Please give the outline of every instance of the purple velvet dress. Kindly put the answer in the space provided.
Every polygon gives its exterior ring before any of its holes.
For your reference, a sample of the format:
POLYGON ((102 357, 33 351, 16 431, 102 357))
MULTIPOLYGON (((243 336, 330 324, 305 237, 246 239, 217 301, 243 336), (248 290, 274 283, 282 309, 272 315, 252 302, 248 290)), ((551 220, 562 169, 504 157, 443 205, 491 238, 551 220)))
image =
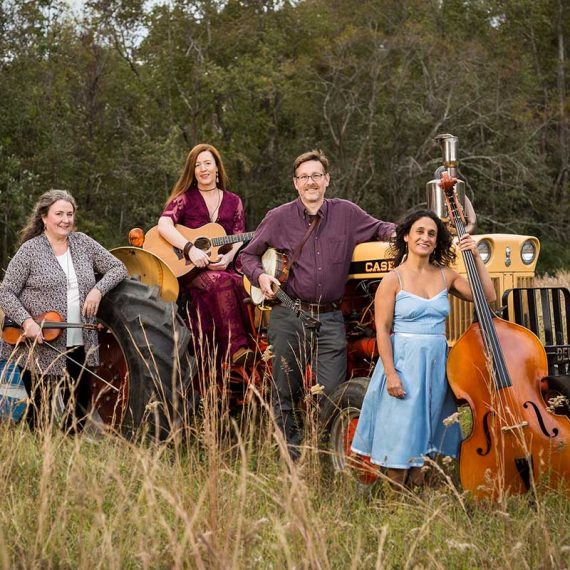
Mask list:
MULTIPOLYGON (((244 303, 246 294, 240 277, 231 266, 224 271, 204 270, 184 276, 180 280, 180 284, 189 294, 188 312, 190 319, 189 325, 194 335, 196 352, 200 351, 199 345, 201 336, 208 342, 215 340, 217 344, 218 358, 225 358, 234 354, 239 348, 248 346, 248 335, 244 324, 248 318, 244 303)), ((206 204, 197 188, 192 187, 169 203, 161 215, 170 217, 175 224, 181 224, 193 230, 211 222, 206 204)), ((227 235, 245 233, 245 222, 243 205, 238 195, 228 191, 224 191, 215 222, 223 227, 227 235)))

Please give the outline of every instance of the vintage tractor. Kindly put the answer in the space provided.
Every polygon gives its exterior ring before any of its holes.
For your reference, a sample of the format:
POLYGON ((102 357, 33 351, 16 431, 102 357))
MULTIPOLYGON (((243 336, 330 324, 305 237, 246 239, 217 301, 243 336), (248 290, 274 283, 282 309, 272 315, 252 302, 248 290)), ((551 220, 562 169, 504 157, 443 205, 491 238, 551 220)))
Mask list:
MULTIPOLYGON (((96 372, 102 380, 93 380, 92 391, 101 417, 104 422, 130 433, 144 424, 163 436, 185 422, 194 409, 196 389, 201 390, 196 378, 205 373, 204 360, 183 321, 179 298, 179 286, 175 273, 162 258, 144 247, 144 233, 137 229, 129 234, 130 246, 116 248, 111 252, 124 262, 131 277, 103 298, 98 317, 104 327, 101 333, 101 365, 96 372)), ((504 234, 484 234, 474 236, 495 285, 498 300, 495 310, 504 317, 522 324, 537 333, 546 347, 550 364, 550 375, 543 383, 544 396, 568 395, 568 378, 570 319, 568 311, 570 296, 566 289, 532 289, 540 243, 536 237, 504 234)), ((376 346, 373 305, 375 291, 380 281, 392 268, 388 242, 369 242, 355 248, 342 306, 348 343, 348 367, 346 381, 332 397, 323 402, 322 417, 328 420, 329 444, 334 467, 340 470, 346 468, 352 439, 371 372, 378 357, 376 346)), ((249 367, 224 365, 216 372, 219 394, 233 407, 243 404, 249 395, 248 388, 254 385, 261 391, 267 386, 270 372, 267 355, 267 326, 271 312, 248 303, 252 347, 257 351, 257 360, 249 367)), ((471 323, 473 310, 470 304, 453 298, 446 330, 451 347, 471 323)), ((444 155, 443 168, 456 175, 456 138, 445 136, 440 138, 444 155)), ((438 198, 437 181, 428 183, 428 205, 444 218, 446 213, 438 198)), ((568 409, 562 401, 556 412, 569 414, 568 409)), ((458 258, 456 270, 465 273, 462 261, 458 258)))
MULTIPOLYGON (((540 246, 536 237, 504 234, 473 235, 494 284, 498 300, 493 308, 497 315, 528 328, 538 336, 545 348, 549 365, 548 376, 541 381, 541 389, 544 400, 556 414, 570 416, 570 377, 568 368, 570 364, 570 290, 561 287, 533 288, 533 282, 540 246)), ((351 447, 372 367, 378 355, 375 342, 373 307, 374 292, 381 279, 391 267, 387 244, 369 243, 360 245, 354 251, 352 267, 343 304, 349 342, 348 356, 350 377, 325 404, 322 415, 329 420, 329 452, 335 469, 340 471, 352 466, 363 482, 372 482, 377 476, 377 469, 370 465, 369 459, 353 455, 351 447)), ((447 338, 451 348, 471 323, 474 317, 473 305, 450 296, 451 309, 447 324, 447 338)), ((436 175, 444 171, 457 177, 457 139, 448 134, 438 137, 444 157, 443 168, 436 171, 436 175)), ((448 216, 436 179, 427 184, 427 205, 445 220, 448 216)), ((458 257, 454 268, 464 276, 466 271, 462 258, 458 257)), ((458 181, 459 197, 464 190, 462 181, 458 181)))
MULTIPOLYGON (((564 390, 570 360, 569 349, 570 314, 567 310, 570 295, 566 289, 558 288, 534 290, 532 286, 540 245, 536 237, 504 234, 484 234, 474 236, 482 257, 486 262, 497 293, 496 312, 537 332, 547 349, 551 366, 550 375, 559 379, 544 384, 544 391, 553 394, 564 390)), ((339 470, 346 469, 352 439, 371 372, 378 357, 374 320, 374 295, 379 282, 392 268, 388 242, 368 242, 355 247, 341 308, 345 319, 348 348, 347 380, 331 398, 323 402, 322 417, 328 419, 328 443, 334 467, 339 470)), ((267 327, 272 311, 247 303, 250 320, 251 347, 256 349, 257 359, 250 368, 228 366, 217 374, 220 394, 232 408, 241 405, 246 399, 249 387, 254 384, 260 392, 266 387, 271 368, 263 356, 267 348, 267 327)), ((137 246, 114 249, 113 253, 124 262, 133 278, 128 282, 130 288, 138 287, 141 291, 153 291, 154 302, 161 304, 155 297, 159 295, 172 313, 173 302, 178 300, 178 282, 170 268, 154 253, 137 246)), ((473 316, 472 304, 452 298, 450 315, 447 324, 447 334, 451 347, 471 323, 473 316)), ((115 333, 110 352, 120 357, 126 350, 118 348, 119 339, 115 333)), ((186 329, 179 327, 177 334, 184 340, 177 348, 182 349, 188 342, 186 329)), ((455 269, 465 275, 463 263, 459 257, 455 269)), ((109 369, 117 370, 111 359, 105 359, 109 369)), ((129 370, 129 365, 124 357, 120 369, 129 370)), ((144 314, 143 308, 140 304, 132 310, 144 314)), ((189 353, 197 352, 190 341, 189 353)), ((142 246, 141 233, 135 243, 142 246)), ((173 350, 171 341, 164 353, 173 350)), ((125 374, 127 380, 136 372, 125 374)), ((178 360, 183 361, 183 356, 178 352, 178 360)), ((165 362, 165 375, 170 370, 165 362)), ((147 314, 144 318, 148 322, 152 318, 147 314)), ((199 368, 192 365, 192 374, 199 368)), ((194 387, 200 389, 200 381, 194 387)))
MULTIPOLYGON (((570 358, 568 353, 570 322, 567 308, 569 295, 565 289, 542 289, 538 291, 532 288, 540 244, 537 238, 530 236, 499 234, 474 235, 482 258, 487 265, 497 293, 496 312, 506 318, 520 323, 537 333, 547 348, 551 365, 550 378, 544 381, 544 393, 549 396, 568 393, 567 369, 570 358)), ((346 381, 332 397, 323 403, 322 416, 328 420, 329 444, 333 463, 336 469, 345 469, 350 451, 350 446, 371 372, 378 357, 376 345, 373 307, 374 293, 380 281, 392 268, 388 242, 372 242, 358 245, 355 249, 342 305, 348 343, 348 369, 346 381)), ((270 369, 263 355, 267 347, 267 326, 271 312, 249 304, 251 347, 257 349, 258 358, 252 367, 228 367, 224 369, 223 397, 233 406, 242 404, 252 383, 262 390, 266 384, 270 369)), ((144 234, 138 230, 131 235, 132 247, 118 248, 112 252, 123 260, 132 276, 142 283, 156 287, 166 303, 178 300, 178 284, 173 272, 165 262, 153 252, 144 248, 144 234)), ((470 324, 473 317, 472 304, 452 298, 450 315, 447 325, 448 344, 453 345, 470 324)), ((456 138, 448 136, 440 137, 444 154, 444 168, 456 174, 456 138)), ((437 181, 428 183, 428 201, 430 206, 444 218, 447 214, 438 199, 437 181)), ((458 258, 455 268, 461 275, 466 273, 462 260, 458 258)), ((568 413, 561 403, 559 412, 568 413)))

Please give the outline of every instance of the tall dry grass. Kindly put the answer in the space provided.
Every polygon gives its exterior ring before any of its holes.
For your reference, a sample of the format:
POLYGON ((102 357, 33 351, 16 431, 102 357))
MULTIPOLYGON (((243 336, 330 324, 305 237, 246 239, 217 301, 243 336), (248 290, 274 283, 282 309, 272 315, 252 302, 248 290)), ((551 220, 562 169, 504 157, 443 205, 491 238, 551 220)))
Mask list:
POLYGON ((535 286, 540 287, 559 286, 570 287, 570 271, 562 270, 551 276, 547 273, 540 277, 535 278, 535 286))
MULTIPOLYGON (((247 396, 248 405, 239 410, 231 409, 227 399, 220 397, 219 378, 210 371, 215 357, 203 352, 197 362, 203 396, 198 416, 182 432, 179 425, 167 442, 128 441, 110 430, 101 437, 64 435, 54 423, 32 433, 25 424, 0 423, 0 568, 195 568, 199 569, 280 568, 570 568, 570 500, 559 490, 549 490, 534 496, 512 497, 500 505, 470 502, 452 477, 441 489, 397 493, 381 482, 366 488, 348 473, 332 473, 326 453, 318 449, 313 436, 298 463, 291 463, 262 394, 253 386, 247 396)), ((314 407, 308 406, 309 434, 316 434, 314 407)), ((229 383, 229 374, 221 374, 223 382, 229 383)))
POLYGON ((281 457, 268 425, 260 425, 258 433, 235 434, 234 442, 222 447, 212 446, 196 432, 196 440, 187 446, 159 445, 134 445, 111 435, 95 443, 83 437, 68 438, 54 429, 32 434, 23 426, 4 425, 0 426, 0 476, 3 504, 0 513, 0 564, 2 568, 413 568, 424 567, 455 568, 565 568, 570 560, 570 505, 567 498, 554 492, 539 496, 540 508, 527 497, 512 497, 504 508, 468 502, 448 488, 418 494, 395 494, 381 485, 365 490, 349 476, 332 477, 306 459, 295 466, 281 457))
POLYGON ((0 481, 2 492, 0 515, 0 568, 375 568, 565 568, 570 560, 570 500, 554 490, 540 495, 536 503, 531 496, 510 498, 503 506, 471 503, 453 483, 438 490, 400 494, 380 484, 365 488, 349 475, 330 473, 326 456, 313 447, 305 449, 300 463, 291 463, 261 401, 254 394, 243 422, 238 414, 212 409, 205 398, 201 417, 191 428, 191 437, 162 443, 131 443, 113 433, 95 440, 87 436, 66 436, 53 425, 33 433, 24 425, 0 424, 0 481))

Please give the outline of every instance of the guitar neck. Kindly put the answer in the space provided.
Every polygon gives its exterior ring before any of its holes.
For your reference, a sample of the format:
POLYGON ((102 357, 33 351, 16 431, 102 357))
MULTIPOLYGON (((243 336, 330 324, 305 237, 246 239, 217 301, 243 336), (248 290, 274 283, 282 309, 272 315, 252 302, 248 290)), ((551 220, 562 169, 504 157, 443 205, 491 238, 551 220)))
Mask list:
POLYGON ((289 309, 294 310, 296 310, 296 305, 295 303, 287 293, 285 293, 281 287, 279 287, 276 292, 276 296, 283 305, 289 309))
POLYGON ((314 317, 300 308, 295 301, 280 288, 277 288, 276 296, 280 302, 281 301, 282 305, 294 312, 308 327, 314 329, 318 333, 321 323, 318 319, 314 317))
POLYGON ((254 237, 255 232, 248 232, 246 233, 229 235, 217 237, 212 238, 211 242, 213 246, 218 247, 220 246, 234 243, 250 241, 254 237))

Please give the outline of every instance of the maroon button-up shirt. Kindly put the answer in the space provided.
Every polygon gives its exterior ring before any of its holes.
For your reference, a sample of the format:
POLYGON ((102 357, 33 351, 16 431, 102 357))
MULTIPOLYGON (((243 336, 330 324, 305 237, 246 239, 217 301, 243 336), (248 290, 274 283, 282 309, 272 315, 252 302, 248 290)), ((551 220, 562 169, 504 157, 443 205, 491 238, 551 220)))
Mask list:
MULTIPOLYGON (((325 200, 317 214, 321 219, 319 224, 307 240, 297 261, 291 269, 285 290, 292 297, 311 303, 327 303, 339 300, 343 296, 354 247, 360 243, 377 239, 388 240, 395 228, 395 224, 377 220, 353 203, 342 199, 334 198, 325 200)), ((299 197, 294 201, 283 205, 269 211, 257 229, 253 239, 242 252, 240 258, 243 271, 252 283, 257 285, 259 276, 264 272, 260 259, 267 248, 271 247, 284 252, 291 257, 307 231, 309 226, 309 215, 299 197)))

